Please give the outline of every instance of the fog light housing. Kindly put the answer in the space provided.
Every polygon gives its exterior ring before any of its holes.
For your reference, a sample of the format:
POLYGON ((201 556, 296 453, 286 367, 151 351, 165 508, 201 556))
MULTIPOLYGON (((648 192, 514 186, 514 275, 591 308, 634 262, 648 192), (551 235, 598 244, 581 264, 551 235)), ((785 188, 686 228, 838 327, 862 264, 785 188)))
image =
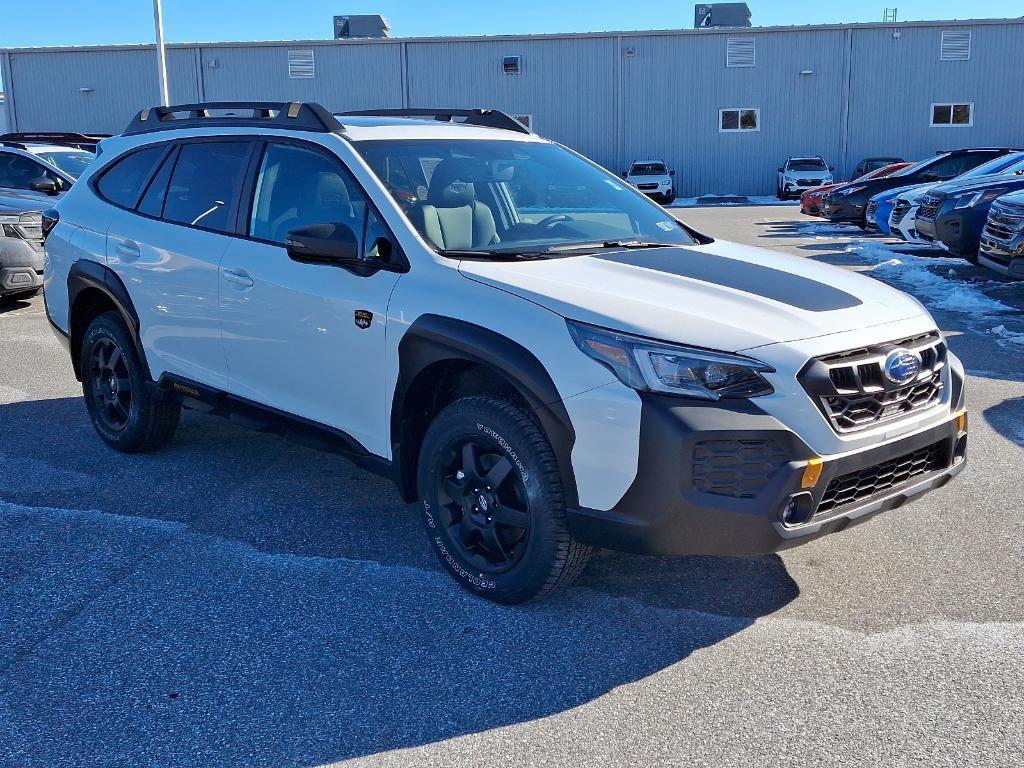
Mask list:
POLYGON ((788 497, 780 508, 779 519, 784 527, 791 528, 802 525, 809 521, 813 513, 813 499, 809 493, 798 493, 788 497))
POLYGON ((953 456, 953 461, 954 465, 961 463, 966 459, 967 445, 967 434, 962 434, 957 440, 954 447, 953 456))

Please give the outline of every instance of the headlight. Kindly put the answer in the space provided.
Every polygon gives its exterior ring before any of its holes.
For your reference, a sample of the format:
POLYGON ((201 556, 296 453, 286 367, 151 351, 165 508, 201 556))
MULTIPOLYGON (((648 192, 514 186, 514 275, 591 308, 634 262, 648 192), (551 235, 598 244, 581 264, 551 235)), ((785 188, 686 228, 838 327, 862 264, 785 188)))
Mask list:
POLYGON ((983 202, 988 202, 1004 194, 1006 190, 991 190, 987 191, 982 191, 974 193, 969 192, 958 196, 954 208, 960 208, 973 207, 983 202))
POLYGON ((20 214, 14 214, 0 215, 0 232, 3 236, 27 240, 42 240, 42 215, 37 212, 27 212, 20 214))
POLYGON ((747 398, 768 395, 774 391, 771 384, 760 374, 776 370, 762 362, 743 356, 669 344, 567 320, 569 332, 582 352, 608 368, 627 386, 640 391, 657 392, 710 400, 725 398, 747 398))
POLYGON ((863 186, 858 186, 849 188, 842 189, 834 193, 837 196, 847 196, 862 190, 866 187, 863 186))

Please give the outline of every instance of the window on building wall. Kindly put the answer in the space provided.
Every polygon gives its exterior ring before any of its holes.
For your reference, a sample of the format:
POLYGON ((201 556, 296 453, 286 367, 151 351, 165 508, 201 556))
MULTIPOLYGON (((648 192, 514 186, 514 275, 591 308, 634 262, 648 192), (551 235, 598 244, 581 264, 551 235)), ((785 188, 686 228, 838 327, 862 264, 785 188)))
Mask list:
POLYGON ((720 110, 720 116, 719 127, 721 132, 755 131, 760 130, 759 109, 753 108, 730 108, 720 110))
POLYGON ((973 125, 973 103, 934 103, 931 108, 931 127, 969 127, 973 125))

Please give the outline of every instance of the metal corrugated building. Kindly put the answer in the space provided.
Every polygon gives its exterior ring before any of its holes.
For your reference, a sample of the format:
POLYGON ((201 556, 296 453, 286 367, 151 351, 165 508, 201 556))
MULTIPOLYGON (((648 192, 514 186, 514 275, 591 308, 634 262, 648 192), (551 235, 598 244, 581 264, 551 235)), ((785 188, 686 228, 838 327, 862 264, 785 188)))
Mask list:
MULTIPOLYGON (((821 154, 845 176, 866 155, 898 155, 913 160, 953 146, 1024 145, 1024 102, 1008 87, 1024 76, 1024 19, 520 36, 182 44, 168 46, 172 102, 245 99, 316 100, 333 110, 412 106, 487 106, 531 117, 534 130, 583 152, 616 172, 632 159, 663 158, 678 171, 679 194, 724 193, 768 194, 774 191, 776 165, 790 155, 821 154), (970 104, 970 125, 933 127, 933 105, 970 104), (757 109, 757 130, 721 131, 722 109, 757 109), (518 56, 518 74, 505 73, 503 58, 518 56)), ((119 132, 136 111, 159 101, 154 46, 5 49, 0 55, 11 129, 119 132)))

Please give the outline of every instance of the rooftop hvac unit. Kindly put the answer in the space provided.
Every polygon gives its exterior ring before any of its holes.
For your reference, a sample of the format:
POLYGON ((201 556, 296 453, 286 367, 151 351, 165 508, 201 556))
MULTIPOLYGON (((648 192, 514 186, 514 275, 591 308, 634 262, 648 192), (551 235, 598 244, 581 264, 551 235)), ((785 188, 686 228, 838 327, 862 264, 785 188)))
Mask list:
POLYGON ((694 29, 726 27, 751 27, 751 13, 747 3, 715 3, 695 5, 694 29))
POLYGON ((347 15, 345 16, 334 16, 334 39, 369 38, 383 38, 388 37, 390 26, 386 18, 381 15, 347 15))

